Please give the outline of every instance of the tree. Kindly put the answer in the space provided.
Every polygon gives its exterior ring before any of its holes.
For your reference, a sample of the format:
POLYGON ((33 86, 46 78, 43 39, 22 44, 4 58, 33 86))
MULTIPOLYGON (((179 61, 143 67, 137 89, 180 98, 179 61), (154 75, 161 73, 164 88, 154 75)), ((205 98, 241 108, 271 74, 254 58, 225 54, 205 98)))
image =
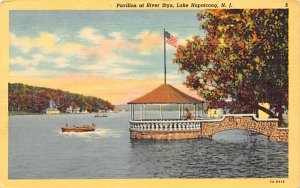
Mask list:
POLYGON ((91 103, 85 102, 84 106, 84 110, 89 111, 87 112, 92 112, 92 105, 90 104, 91 103))
POLYGON ((73 101, 71 102, 72 112, 74 112, 78 107, 78 106, 75 101, 73 101))
POLYGON ((197 36, 192 39, 187 41, 186 45, 180 45, 175 55, 173 62, 179 65, 179 70, 189 72, 184 84, 188 87, 198 91, 199 94, 206 99, 210 107, 218 106, 223 107, 225 106, 235 112, 240 112, 253 113, 254 111, 261 110, 273 117, 278 117, 282 122, 282 113, 288 106, 288 9, 254 9, 248 10, 236 9, 225 9, 223 10, 208 10, 197 15, 198 19, 203 22, 201 26, 206 32, 204 40, 197 36), (271 109, 267 109, 258 105, 259 102, 266 102, 270 103, 271 109))
POLYGON ((94 97, 81 95, 81 94, 72 93, 56 89, 56 90, 48 88, 30 86, 18 83, 12 84, 9 83, 8 86, 9 107, 9 111, 24 111, 28 112, 41 113, 45 112, 49 105, 49 100, 54 101, 60 111, 65 112, 71 105, 73 109, 77 109, 79 106, 82 111, 84 109, 90 112, 98 112, 99 109, 103 109, 107 108, 112 110, 113 106, 109 101, 105 101, 102 99, 94 97))

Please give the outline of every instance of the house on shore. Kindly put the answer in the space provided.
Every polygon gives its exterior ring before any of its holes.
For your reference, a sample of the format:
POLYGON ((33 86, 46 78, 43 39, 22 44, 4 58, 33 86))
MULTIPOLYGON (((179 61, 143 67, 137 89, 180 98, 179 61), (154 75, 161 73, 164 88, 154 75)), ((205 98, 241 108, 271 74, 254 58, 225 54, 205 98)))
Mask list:
POLYGON ((75 114, 80 113, 80 107, 74 108, 71 106, 67 108, 66 112, 69 113, 77 113, 75 114))
POLYGON ((49 106, 46 110, 46 114, 59 114, 60 112, 57 108, 57 106, 54 101, 50 100, 49 102, 49 106))

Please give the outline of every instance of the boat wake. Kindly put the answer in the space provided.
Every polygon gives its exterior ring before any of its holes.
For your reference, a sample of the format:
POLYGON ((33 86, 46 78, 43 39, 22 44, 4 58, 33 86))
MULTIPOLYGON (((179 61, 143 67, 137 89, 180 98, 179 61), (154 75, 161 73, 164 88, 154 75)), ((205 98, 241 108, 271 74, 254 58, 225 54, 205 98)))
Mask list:
POLYGON ((121 135, 117 133, 112 131, 111 129, 101 129, 99 128, 94 131, 86 132, 61 132, 60 130, 59 134, 68 137, 72 137, 87 138, 91 139, 96 138, 104 138, 108 137, 113 138, 119 138, 120 136, 121 135))

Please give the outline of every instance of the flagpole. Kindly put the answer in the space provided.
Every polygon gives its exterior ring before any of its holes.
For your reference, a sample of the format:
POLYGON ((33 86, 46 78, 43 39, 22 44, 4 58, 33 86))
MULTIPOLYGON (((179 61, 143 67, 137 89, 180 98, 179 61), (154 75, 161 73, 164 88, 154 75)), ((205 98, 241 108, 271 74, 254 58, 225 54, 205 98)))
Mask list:
POLYGON ((165 28, 164 31, 164 84, 166 84, 166 41, 165 28))

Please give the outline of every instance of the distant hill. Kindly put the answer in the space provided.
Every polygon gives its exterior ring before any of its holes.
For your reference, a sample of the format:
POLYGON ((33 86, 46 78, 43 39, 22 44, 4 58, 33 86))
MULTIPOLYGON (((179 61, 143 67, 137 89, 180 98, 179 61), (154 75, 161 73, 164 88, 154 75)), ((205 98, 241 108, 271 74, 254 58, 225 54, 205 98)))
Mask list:
POLYGON ((9 112, 16 111, 21 111, 31 113, 44 113, 51 103, 55 105, 56 108, 62 112, 66 112, 67 108, 71 106, 75 109, 78 108, 82 111, 94 112, 98 112, 98 110, 105 110, 114 109, 114 105, 112 105, 109 101, 101 99, 96 97, 86 96, 79 94, 75 93, 71 93, 67 91, 63 91, 58 89, 51 89, 49 88, 32 86, 19 83, 8 83, 9 112))

